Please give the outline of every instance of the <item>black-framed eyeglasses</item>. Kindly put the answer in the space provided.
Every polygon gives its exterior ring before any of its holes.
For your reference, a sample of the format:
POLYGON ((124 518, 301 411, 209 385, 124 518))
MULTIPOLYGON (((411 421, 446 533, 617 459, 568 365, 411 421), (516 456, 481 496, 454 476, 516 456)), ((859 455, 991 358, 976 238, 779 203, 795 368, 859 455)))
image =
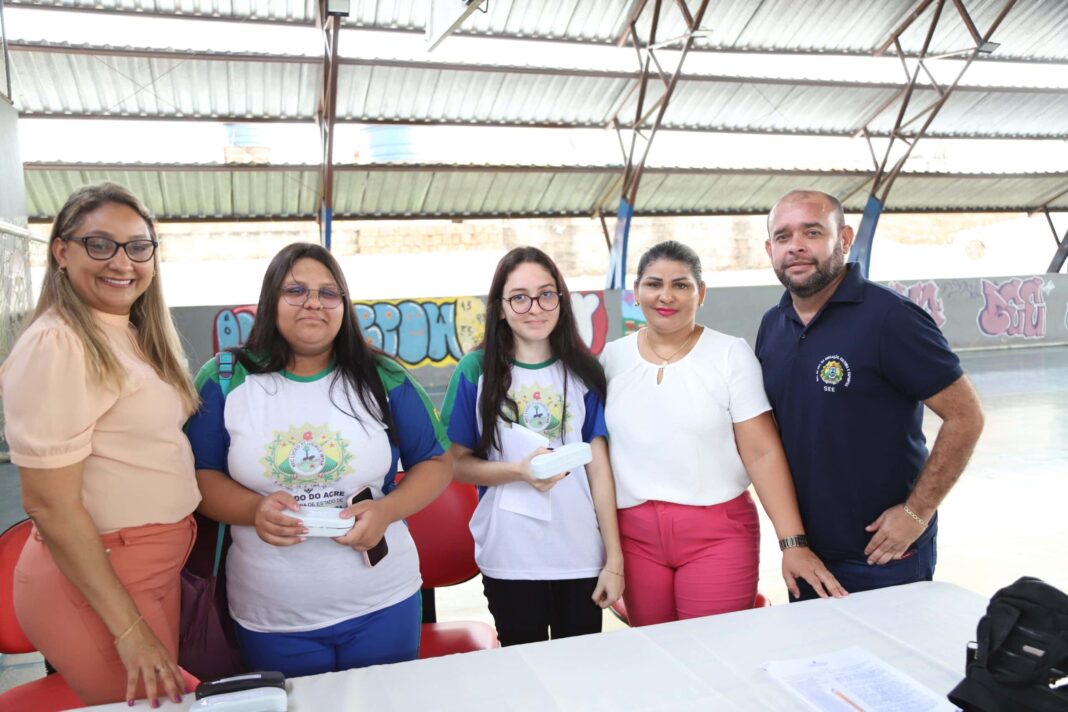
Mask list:
POLYGON ((561 292, 551 291, 545 291, 532 298, 524 294, 518 294, 508 298, 503 298, 503 301, 508 302, 515 313, 522 314, 529 312, 536 300, 541 309, 545 311, 551 311, 556 309, 559 305, 561 296, 561 292))
POLYGON ((316 289, 312 289, 300 284, 291 284, 283 287, 281 293, 285 302, 292 306, 304 306, 313 293, 317 294, 317 299, 322 308, 331 309, 338 307, 343 301, 344 293, 335 288, 327 287, 316 289))
POLYGON ((95 260, 103 261, 112 259, 122 247, 129 259, 134 262, 148 262, 153 258, 158 245, 158 241, 147 239, 139 239, 121 243, 106 237, 98 236, 77 237, 70 236, 59 238, 66 242, 74 241, 82 243, 89 257, 95 260))

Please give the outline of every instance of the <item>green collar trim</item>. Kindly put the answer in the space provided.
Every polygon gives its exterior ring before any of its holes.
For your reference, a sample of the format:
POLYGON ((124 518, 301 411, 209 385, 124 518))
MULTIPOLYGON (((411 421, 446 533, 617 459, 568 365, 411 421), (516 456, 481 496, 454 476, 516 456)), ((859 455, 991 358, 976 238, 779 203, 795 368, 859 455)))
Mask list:
POLYGON ((558 359, 555 356, 543 362, 532 364, 528 364, 513 360, 512 363, 515 367, 531 370, 535 370, 547 367, 555 363, 558 359))
POLYGON ((330 374, 335 368, 335 363, 331 362, 325 369, 315 374, 308 376, 299 376, 291 373, 285 370, 281 371, 282 376, 289 380, 302 383, 313 382, 320 380, 330 374))

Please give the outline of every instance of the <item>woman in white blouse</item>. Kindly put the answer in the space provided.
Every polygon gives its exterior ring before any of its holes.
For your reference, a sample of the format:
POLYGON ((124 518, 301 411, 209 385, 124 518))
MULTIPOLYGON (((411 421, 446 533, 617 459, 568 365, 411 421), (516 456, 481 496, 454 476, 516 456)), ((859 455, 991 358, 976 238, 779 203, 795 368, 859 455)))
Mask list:
POLYGON ((775 528, 783 553, 782 571, 787 587, 797 596, 796 577, 803 577, 822 597, 846 595, 839 583, 807 546, 791 476, 765 393, 759 364, 746 342, 700 325, 694 320, 706 293, 699 258, 692 249, 672 240, 654 246, 641 257, 633 294, 648 324, 636 333, 608 344, 601 358, 609 381, 606 411, 612 468, 615 473, 626 581, 624 597, 631 625, 644 625, 752 608, 757 590, 759 555, 759 520, 747 487, 752 483, 775 528))

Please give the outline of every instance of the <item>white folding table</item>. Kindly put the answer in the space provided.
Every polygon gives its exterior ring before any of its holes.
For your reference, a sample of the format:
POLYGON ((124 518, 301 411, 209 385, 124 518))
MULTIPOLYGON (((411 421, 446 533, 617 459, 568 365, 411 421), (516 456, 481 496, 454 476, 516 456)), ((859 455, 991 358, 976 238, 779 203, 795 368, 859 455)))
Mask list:
MULTIPOLYGON (((840 600, 817 600, 575 638, 299 678, 290 681, 289 712, 365 711, 370 712, 540 712, 559 711, 592 712, 728 710, 795 710, 803 705, 763 670, 763 663, 860 646, 944 697, 963 676, 966 643, 972 639, 988 599, 949 583, 926 582, 852 595, 840 600)), ((165 701, 160 710, 187 708, 194 698, 188 694, 182 707, 165 701)), ((93 708, 101 710, 130 710, 124 703, 93 708)), ((148 709, 143 700, 134 709, 148 709)))

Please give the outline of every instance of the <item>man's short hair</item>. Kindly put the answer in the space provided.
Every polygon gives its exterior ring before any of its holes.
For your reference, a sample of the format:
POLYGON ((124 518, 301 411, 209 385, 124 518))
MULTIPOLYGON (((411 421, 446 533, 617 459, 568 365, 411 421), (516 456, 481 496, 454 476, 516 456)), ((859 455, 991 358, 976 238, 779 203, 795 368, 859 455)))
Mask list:
POLYGON ((831 205, 832 209, 832 213, 837 223, 838 231, 845 225, 843 205, 839 199, 832 195, 822 191, 810 189, 799 189, 790 191, 781 197, 776 201, 768 215, 767 226, 770 235, 770 218, 771 214, 778 205, 784 202, 791 202, 795 200, 815 198, 821 198, 831 205))

